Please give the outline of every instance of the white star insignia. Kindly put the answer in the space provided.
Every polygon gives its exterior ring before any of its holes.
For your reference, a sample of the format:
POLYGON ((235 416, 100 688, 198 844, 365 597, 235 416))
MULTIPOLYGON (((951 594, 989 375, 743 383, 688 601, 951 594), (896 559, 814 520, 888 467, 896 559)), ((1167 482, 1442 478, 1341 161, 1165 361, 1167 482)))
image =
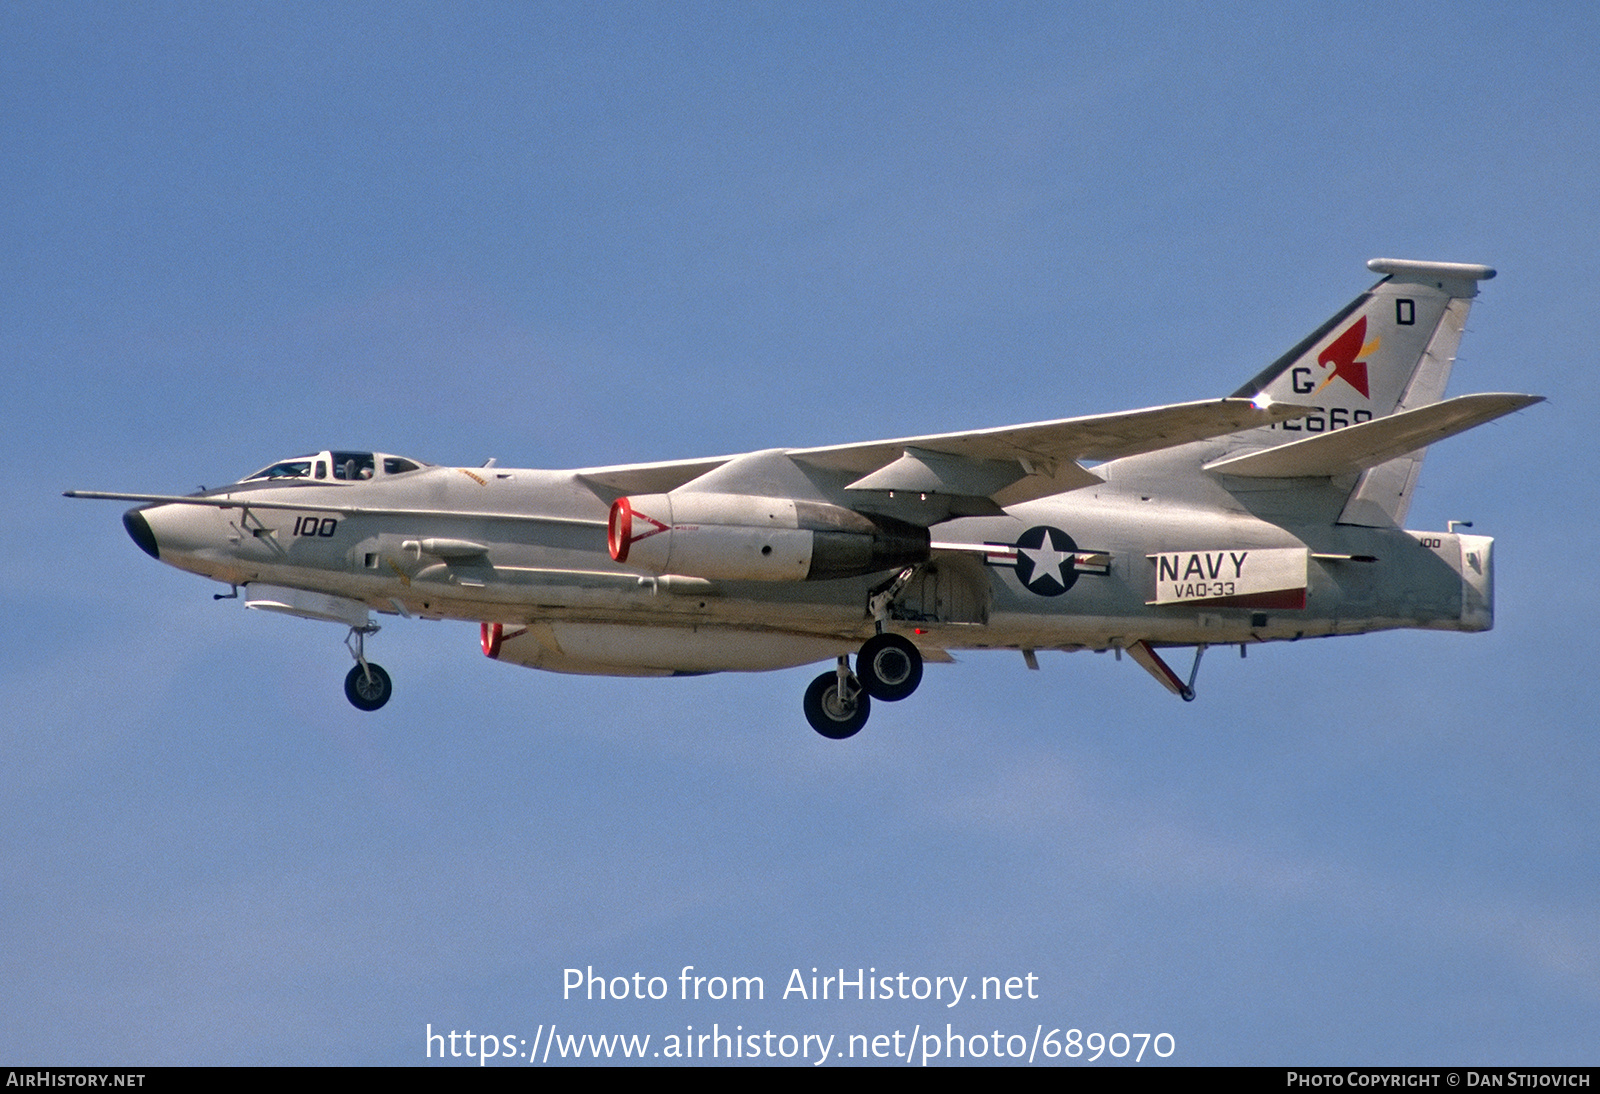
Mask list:
POLYGON ((1033 574, 1029 584, 1035 583, 1043 576, 1048 576, 1056 580, 1057 584, 1066 585, 1062 570, 1063 563, 1073 558, 1075 553, 1058 551, 1053 545, 1050 537, 1047 533, 1043 541, 1038 548, 1018 547, 1019 552, 1027 556, 1034 565, 1033 574))

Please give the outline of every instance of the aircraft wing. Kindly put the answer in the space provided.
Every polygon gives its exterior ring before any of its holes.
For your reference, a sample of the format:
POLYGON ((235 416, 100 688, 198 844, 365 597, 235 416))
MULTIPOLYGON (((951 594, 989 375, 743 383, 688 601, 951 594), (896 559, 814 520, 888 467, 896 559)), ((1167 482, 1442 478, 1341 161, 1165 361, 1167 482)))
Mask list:
POLYGON ((1364 470, 1544 400, 1541 396, 1500 393, 1467 395, 1397 413, 1256 452, 1225 458, 1206 465, 1205 471, 1245 477, 1283 478, 1332 476, 1364 470))
POLYGON ((624 494, 652 493, 666 493, 737 458, 733 455, 682 461, 674 461, 582 469, 574 474, 598 493, 605 492, 613 499, 624 494))
POLYGON ((792 459, 819 467, 856 472, 863 476, 846 487, 853 490, 924 492, 990 498, 1001 507, 1075 489, 1103 481, 1077 462, 1081 460, 1103 461, 1211 438, 1305 416, 1310 410, 1284 403, 1260 406, 1248 399, 1228 398, 958 433, 952 433, 788 451, 792 459))
MULTIPOLYGON (((1077 461, 1114 459, 1303 417, 1311 410, 1280 402, 1262 407, 1250 399, 1230 398, 980 430, 780 451, 792 460, 826 470, 858 475, 845 489, 856 491, 900 491, 976 499, 994 508, 1072 490, 1103 481, 1077 461)), ((574 474, 610 499, 626 494, 669 492, 741 457, 727 456, 692 460, 583 469, 574 474)))

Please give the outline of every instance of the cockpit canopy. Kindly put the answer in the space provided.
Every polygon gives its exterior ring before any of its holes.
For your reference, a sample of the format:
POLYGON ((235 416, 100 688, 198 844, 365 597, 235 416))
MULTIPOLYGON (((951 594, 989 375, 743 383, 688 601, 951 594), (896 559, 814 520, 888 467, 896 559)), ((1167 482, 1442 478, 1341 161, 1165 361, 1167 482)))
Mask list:
POLYGON ((244 482, 269 480, 340 481, 364 481, 379 476, 394 476, 419 470, 429 465, 399 456, 372 452, 325 451, 276 462, 240 480, 244 482))

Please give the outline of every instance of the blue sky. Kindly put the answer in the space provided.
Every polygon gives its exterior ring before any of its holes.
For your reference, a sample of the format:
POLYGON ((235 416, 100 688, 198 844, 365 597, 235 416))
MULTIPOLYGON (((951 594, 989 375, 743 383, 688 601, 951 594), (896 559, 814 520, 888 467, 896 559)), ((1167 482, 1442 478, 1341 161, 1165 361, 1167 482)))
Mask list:
POLYGON ((0 676, 0 1059, 29 1064, 423 1063, 425 1030, 670 1034, 705 1029, 875 1035, 952 1024, 957 1033, 1169 1032, 1184 1063, 1594 1063, 1600 992, 1594 471, 1599 17, 1587 5, 1117 5, 1113 6, 529 5, 8 5, 0 15, 0 367, 7 377, 0 676), (1193 705, 1180 704, 1131 664, 1093 655, 965 656, 843 746, 811 734, 798 703, 813 670, 667 681, 563 679, 488 662, 471 625, 390 620, 371 648, 396 678, 396 699, 375 717, 347 707, 338 628, 247 612, 133 548, 112 505, 61 499, 64 488, 185 492, 318 447, 370 447, 443 463, 567 467, 940 432, 1208 397, 1229 392, 1365 287, 1374 255, 1490 263, 1450 391, 1533 391, 1551 400, 1431 452, 1410 526, 1465 519, 1497 539, 1498 625, 1490 635, 1389 634, 1210 655, 1193 705), (778 998, 793 968, 1039 978, 1037 1001, 809 1004, 778 998), (676 978, 682 966, 766 980, 762 1003, 563 1001, 564 968, 676 978))

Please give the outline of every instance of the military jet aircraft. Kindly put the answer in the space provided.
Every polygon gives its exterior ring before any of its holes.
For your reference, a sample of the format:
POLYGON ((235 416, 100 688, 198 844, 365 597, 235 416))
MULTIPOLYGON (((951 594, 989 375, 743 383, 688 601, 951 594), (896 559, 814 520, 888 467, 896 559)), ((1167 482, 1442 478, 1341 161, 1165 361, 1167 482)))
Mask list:
POLYGON ((959 649, 1016 649, 1033 669, 1037 650, 1116 650, 1188 701, 1205 648, 1400 628, 1481 631, 1492 627, 1492 539, 1483 536, 1402 528, 1427 445, 1541 400, 1513 393, 1442 398, 1472 297, 1495 270, 1481 265, 1377 259, 1367 264, 1382 279, 1227 398, 969 432, 668 462, 559 471, 436 466, 390 454, 330 449, 272 463, 232 485, 184 496, 71 491, 67 496, 140 501, 123 519, 130 537, 153 558, 243 590, 245 606, 347 625, 353 665, 344 687, 359 709, 378 710, 391 696, 390 676, 364 655, 374 613, 479 622, 482 653, 502 662, 559 672, 648 677, 765 670, 832 661, 805 692, 804 715, 822 736, 846 739, 865 725, 872 700, 901 701, 917 690, 925 662, 948 662, 959 649), (1172 646, 1196 649, 1187 679, 1174 672, 1159 652, 1172 646))

